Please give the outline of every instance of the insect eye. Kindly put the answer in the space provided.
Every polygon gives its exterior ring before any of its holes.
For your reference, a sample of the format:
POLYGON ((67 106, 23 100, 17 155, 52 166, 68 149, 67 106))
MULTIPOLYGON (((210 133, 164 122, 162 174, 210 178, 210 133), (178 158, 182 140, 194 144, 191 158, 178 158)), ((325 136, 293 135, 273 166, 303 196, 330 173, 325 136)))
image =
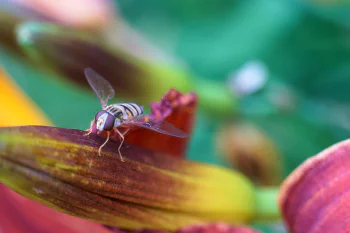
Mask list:
POLYGON ((109 114, 108 115, 106 118, 104 126, 104 130, 108 130, 106 131, 112 130, 114 126, 115 118, 113 115, 109 114))
POLYGON ((106 110, 102 110, 98 112, 95 116, 95 121, 97 121, 99 117, 105 113, 107 113, 107 111, 106 110))

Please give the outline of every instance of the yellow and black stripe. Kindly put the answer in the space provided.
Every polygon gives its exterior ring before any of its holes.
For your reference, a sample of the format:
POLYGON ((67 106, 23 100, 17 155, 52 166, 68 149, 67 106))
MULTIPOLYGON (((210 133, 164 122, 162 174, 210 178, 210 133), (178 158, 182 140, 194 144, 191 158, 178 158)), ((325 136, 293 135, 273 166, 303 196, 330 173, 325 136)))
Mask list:
POLYGON ((122 114, 122 118, 125 120, 136 117, 143 114, 143 110, 142 106, 140 106, 134 103, 120 103, 122 104, 117 104, 109 105, 106 109, 106 111, 113 115, 117 117, 120 113, 122 114))

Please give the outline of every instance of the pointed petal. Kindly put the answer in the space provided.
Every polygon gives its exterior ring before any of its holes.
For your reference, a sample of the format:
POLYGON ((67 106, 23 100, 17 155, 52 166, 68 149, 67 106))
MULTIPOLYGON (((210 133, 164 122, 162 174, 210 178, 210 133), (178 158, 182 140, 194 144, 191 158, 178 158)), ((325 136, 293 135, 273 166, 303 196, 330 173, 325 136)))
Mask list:
POLYGON ((102 156, 98 156, 98 148, 105 140, 97 135, 83 136, 84 131, 73 130, 48 127, 22 127, 4 128, 0 129, 0 181, 7 186, 25 196, 68 214, 88 219, 113 226, 130 229, 148 228, 153 229, 174 230, 187 225, 207 221, 224 221, 230 223, 244 223, 251 220, 254 215, 255 203, 254 190, 251 184, 240 174, 221 168, 174 158, 127 143, 123 155, 126 162, 122 163, 116 150, 118 145, 110 141, 103 149, 102 156))

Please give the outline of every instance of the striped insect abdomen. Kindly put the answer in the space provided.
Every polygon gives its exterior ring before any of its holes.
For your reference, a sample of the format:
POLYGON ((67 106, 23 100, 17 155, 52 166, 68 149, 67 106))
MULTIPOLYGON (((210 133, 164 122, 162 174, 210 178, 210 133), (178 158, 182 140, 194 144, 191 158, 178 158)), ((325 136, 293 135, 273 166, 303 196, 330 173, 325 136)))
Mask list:
POLYGON ((134 103, 124 103, 120 104, 124 109, 126 113, 127 113, 129 118, 133 118, 143 114, 143 110, 142 106, 140 106, 134 103))
POLYGON ((111 114, 119 118, 120 116, 119 114, 121 113, 123 120, 128 120, 143 114, 143 110, 142 106, 140 106, 134 103, 123 103, 119 104, 114 104, 107 107, 106 110, 111 114))

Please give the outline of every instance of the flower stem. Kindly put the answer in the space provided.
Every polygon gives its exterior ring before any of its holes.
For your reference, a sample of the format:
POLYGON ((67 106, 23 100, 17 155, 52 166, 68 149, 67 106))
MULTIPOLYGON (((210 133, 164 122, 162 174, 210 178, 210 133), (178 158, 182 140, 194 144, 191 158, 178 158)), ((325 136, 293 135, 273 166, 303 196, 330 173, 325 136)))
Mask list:
POLYGON ((237 112, 238 105, 238 101, 234 94, 230 92, 226 85, 222 83, 212 81, 208 81, 198 80, 193 90, 198 94, 200 107, 211 114, 218 116, 230 116, 237 112))
POLYGON ((277 199, 279 191, 279 187, 274 187, 264 188, 260 188, 256 189, 256 216, 255 221, 258 222, 264 222, 278 220, 280 219, 280 215, 279 208, 277 203, 277 199))

